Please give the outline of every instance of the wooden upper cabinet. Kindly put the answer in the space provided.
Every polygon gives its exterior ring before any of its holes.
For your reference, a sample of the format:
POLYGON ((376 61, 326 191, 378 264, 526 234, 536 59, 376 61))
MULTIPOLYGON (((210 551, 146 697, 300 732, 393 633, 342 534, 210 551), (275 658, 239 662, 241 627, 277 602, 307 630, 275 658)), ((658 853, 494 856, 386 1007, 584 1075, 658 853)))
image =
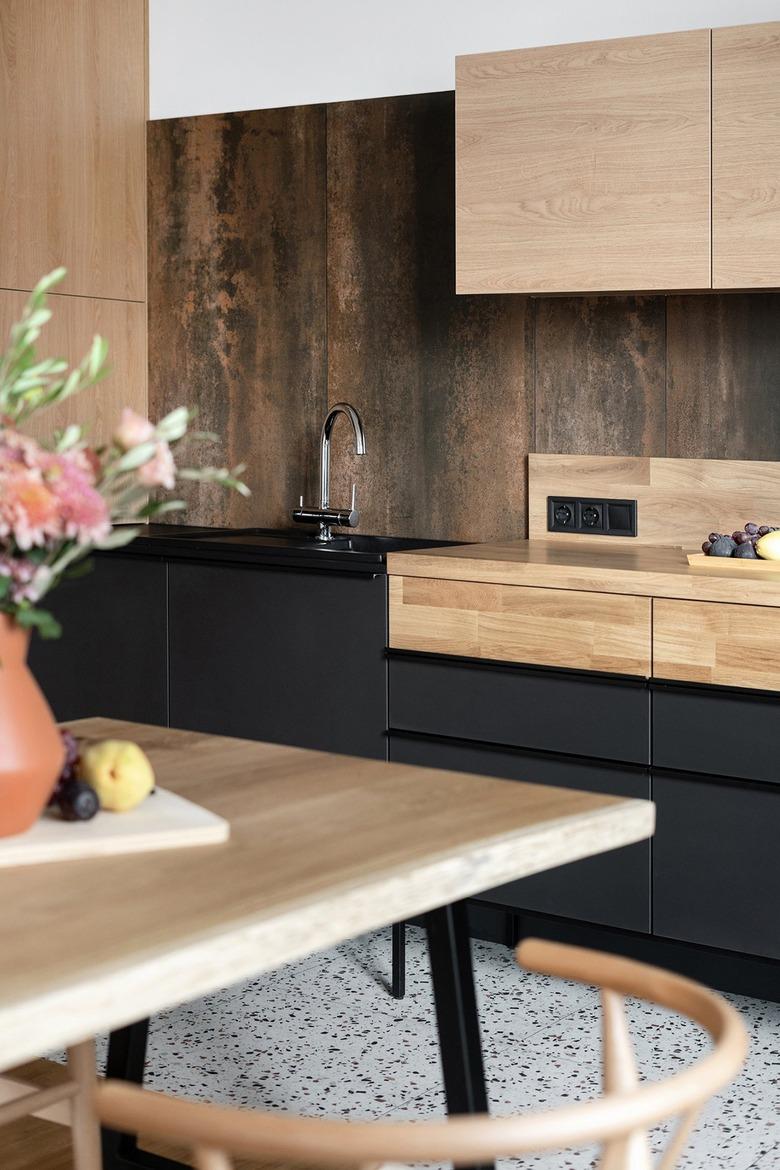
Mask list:
POLYGON ((713 286, 718 289, 780 287, 780 22, 713 29, 712 54, 713 76, 713 286))
POLYGON ((0 171, 3 181, 0 196, 0 288, 29 290, 42 274, 63 263, 69 270, 61 291, 95 297, 145 301, 145 234, 146 0, 2 0, 0 7, 0 171))
POLYGON ((457 291, 464 293, 517 292, 581 292, 710 288, 710 268, 710 31, 687 32, 458 57, 456 69, 456 121, 457 291))

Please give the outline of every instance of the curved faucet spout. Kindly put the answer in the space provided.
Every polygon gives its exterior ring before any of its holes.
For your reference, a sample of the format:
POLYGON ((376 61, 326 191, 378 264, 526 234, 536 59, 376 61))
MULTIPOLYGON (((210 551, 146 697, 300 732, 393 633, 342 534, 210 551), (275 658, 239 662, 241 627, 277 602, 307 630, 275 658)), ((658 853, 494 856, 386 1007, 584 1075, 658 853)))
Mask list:
POLYGON ((350 403, 341 402, 334 405, 327 414, 322 427, 320 447, 321 470, 321 508, 325 511, 330 505, 330 444, 332 431, 339 414, 343 414, 352 422, 355 438, 355 453, 362 456, 366 453, 365 435, 362 420, 358 412, 350 403))

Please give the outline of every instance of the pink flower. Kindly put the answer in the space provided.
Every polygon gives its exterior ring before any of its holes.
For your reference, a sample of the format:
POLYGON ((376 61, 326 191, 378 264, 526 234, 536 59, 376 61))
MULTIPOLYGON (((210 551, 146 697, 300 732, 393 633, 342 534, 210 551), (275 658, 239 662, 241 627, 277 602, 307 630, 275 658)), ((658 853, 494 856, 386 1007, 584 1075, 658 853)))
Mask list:
POLYGON ((82 543, 93 543, 105 538, 112 530, 106 502, 94 486, 94 476, 90 463, 82 458, 82 452, 71 454, 45 454, 42 460, 44 481, 56 499, 64 536, 82 543))
POLYGON ((37 566, 26 558, 12 557, 0 555, 0 577, 11 578, 10 600, 15 603, 26 601, 37 602, 44 595, 52 581, 52 574, 48 566, 37 566))
POLYGON ((175 485, 176 466, 168 442, 158 440, 153 457, 139 468, 138 477, 140 482, 149 487, 162 487, 171 490, 175 485))
POLYGON ((150 440, 154 437, 154 426, 150 421, 127 407, 122 410, 121 416, 113 437, 118 446, 124 450, 128 450, 150 440))
POLYGON ((95 486, 95 474, 91 463, 80 450, 59 454, 46 451, 33 440, 10 429, 0 429, 0 541, 9 537, 21 550, 52 545, 56 541, 72 539, 85 544, 100 540, 109 534, 111 527, 107 504, 95 486))

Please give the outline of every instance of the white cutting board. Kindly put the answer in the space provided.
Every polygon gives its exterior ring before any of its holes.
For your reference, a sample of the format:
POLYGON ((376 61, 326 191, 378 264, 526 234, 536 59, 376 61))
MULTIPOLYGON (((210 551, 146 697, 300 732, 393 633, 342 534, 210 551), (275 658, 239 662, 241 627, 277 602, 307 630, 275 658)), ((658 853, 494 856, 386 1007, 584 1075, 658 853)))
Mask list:
POLYGON ((219 843, 228 840, 230 827, 227 821, 198 805, 159 786, 141 805, 128 812, 119 813, 102 811, 88 822, 65 822, 56 813, 47 811, 26 833, 0 839, 0 868, 59 861, 94 858, 219 843))

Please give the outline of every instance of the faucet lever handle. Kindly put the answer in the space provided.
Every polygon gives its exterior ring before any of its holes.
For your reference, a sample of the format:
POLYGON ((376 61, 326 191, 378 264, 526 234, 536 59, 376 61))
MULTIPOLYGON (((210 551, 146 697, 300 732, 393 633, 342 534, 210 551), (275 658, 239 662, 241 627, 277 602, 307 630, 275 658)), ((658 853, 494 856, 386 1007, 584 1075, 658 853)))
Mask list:
POLYGON ((302 508, 304 507, 304 496, 302 493, 299 497, 299 507, 302 508))
POLYGON ((357 507, 356 489, 356 485, 353 481, 352 487, 350 508, 349 513, 349 520, 348 522, 350 527, 356 527, 359 522, 359 515, 357 507))

